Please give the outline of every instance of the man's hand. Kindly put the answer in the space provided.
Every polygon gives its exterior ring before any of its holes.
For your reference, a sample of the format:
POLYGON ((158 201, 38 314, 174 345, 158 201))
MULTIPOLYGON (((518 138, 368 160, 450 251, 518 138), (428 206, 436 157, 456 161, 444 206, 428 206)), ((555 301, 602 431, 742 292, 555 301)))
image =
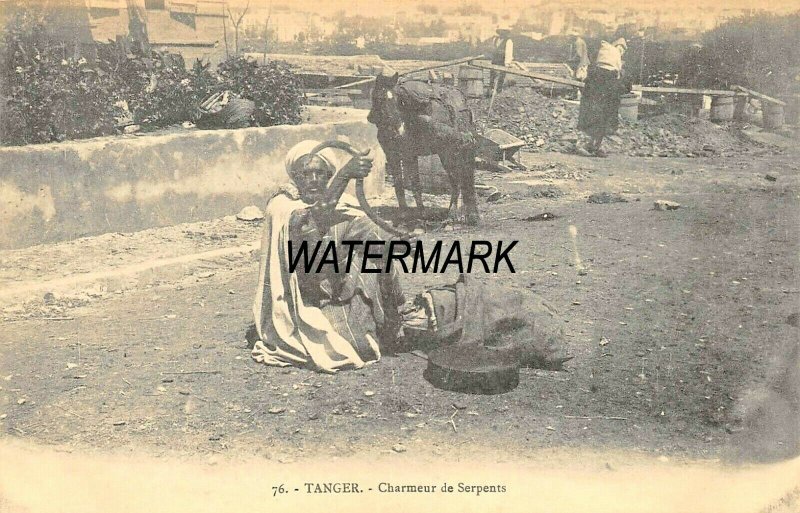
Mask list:
POLYGON ((343 171, 346 178, 351 179, 365 178, 371 172, 373 164, 373 158, 368 154, 372 151, 369 150, 366 155, 352 158, 344 167, 343 171))

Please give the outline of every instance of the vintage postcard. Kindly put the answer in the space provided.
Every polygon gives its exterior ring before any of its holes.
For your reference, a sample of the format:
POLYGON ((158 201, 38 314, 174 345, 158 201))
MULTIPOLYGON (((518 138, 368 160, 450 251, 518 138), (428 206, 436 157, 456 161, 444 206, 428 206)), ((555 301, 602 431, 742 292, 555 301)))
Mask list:
POLYGON ((0 0, 0 512, 398 511, 800 513, 800 1, 471 0, 0 0))

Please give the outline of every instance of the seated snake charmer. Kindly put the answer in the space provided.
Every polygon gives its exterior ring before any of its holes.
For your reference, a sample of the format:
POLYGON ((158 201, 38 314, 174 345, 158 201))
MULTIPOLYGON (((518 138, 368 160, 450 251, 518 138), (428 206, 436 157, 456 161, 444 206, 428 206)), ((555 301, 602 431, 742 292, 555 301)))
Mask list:
POLYGON ((380 359, 382 353, 395 352, 417 346, 459 343, 468 350, 469 345, 506 340, 505 350, 519 354, 520 364, 558 368, 569 359, 562 350, 563 325, 551 307, 535 296, 521 296, 519 292, 503 286, 481 287, 462 275, 455 284, 431 288, 409 301, 404 301, 397 266, 384 270, 383 261, 355 257, 362 265, 346 265, 354 253, 363 252, 364 246, 347 245, 355 241, 388 241, 393 237, 371 220, 352 197, 344 193, 350 179, 367 177, 372 167, 372 159, 366 156, 355 157, 338 167, 336 156, 330 148, 313 153, 320 144, 316 141, 304 141, 291 148, 286 159, 286 169, 291 181, 279 189, 267 203, 258 285, 253 309, 255 325, 248 335, 254 360, 268 365, 304 367, 322 372, 361 368, 380 359), (296 264, 299 255, 292 256, 289 246, 298 247, 303 243, 337 247, 334 257, 339 264, 308 269, 296 264), (540 328, 534 331, 534 316, 540 328))
MULTIPOLYGON (((336 171, 336 157, 330 148, 315 154, 309 154, 319 143, 315 141, 304 141, 291 148, 286 159, 286 169, 292 182, 281 188, 269 201, 266 209, 259 280, 254 306, 255 326, 258 335, 251 353, 257 361, 278 366, 296 365, 324 372, 360 367, 380 359, 382 349, 396 340, 400 326, 399 307, 403 302, 397 271, 365 273, 356 265, 344 272, 335 272, 332 266, 322 267, 319 272, 306 272, 300 265, 290 273, 288 244, 291 240, 295 249, 305 240, 312 246, 318 241, 334 241, 338 246, 343 241, 390 240, 390 236, 365 215, 354 198, 343 193, 350 179, 367 176, 372 167, 372 159, 366 156, 353 158, 343 166, 342 180, 336 184, 328 183, 336 171)), ((349 249, 343 248, 336 255, 346 256, 349 249)), ((344 270, 344 261, 339 267, 344 270)))

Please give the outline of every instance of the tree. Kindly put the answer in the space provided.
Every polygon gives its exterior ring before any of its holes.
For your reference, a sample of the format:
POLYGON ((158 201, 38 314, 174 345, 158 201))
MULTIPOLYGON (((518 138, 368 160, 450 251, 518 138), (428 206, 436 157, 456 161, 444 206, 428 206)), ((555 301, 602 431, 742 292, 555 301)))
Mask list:
POLYGON ((457 13, 462 16, 481 15, 485 13, 485 11, 479 2, 471 2, 469 3, 465 2, 460 5, 456 9, 457 13))
POLYGON ((726 88, 732 85, 740 85, 773 95, 785 94, 792 85, 800 65, 800 12, 782 16, 762 12, 733 19, 704 34, 702 48, 692 58, 696 75, 683 77, 693 85, 718 88, 726 88))
POLYGON ((227 12, 230 19, 234 27, 234 49, 235 55, 239 55, 239 28, 243 20, 249 9, 250 4, 249 0, 248 1, 244 8, 235 15, 228 6, 227 8, 227 12))
POLYGON ((132 42, 141 53, 142 55, 149 56, 151 52, 147 27, 147 15, 144 0, 126 0, 129 23, 129 36, 132 42))
POLYGON ((439 13, 439 9, 436 5, 428 4, 419 4, 416 9, 424 14, 435 15, 439 13))
POLYGON ((272 0, 268 0, 268 12, 264 28, 264 37, 263 60, 263 64, 266 64, 270 37, 270 31, 269 26, 271 18, 272 12, 272 0))

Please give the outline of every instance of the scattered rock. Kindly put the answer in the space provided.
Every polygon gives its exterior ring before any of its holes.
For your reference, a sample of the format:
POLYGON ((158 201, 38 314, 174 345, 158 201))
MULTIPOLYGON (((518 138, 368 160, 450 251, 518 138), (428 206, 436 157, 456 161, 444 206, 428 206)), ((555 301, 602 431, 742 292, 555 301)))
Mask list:
MULTIPOLYGON (((577 128, 578 104, 547 97, 530 88, 509 87, 497 94, 492 112, 488 113, 488 102, 475 100, 470 103, 477 115, 477 123, 480 129, 499 128, 525 141, 528 150, 536 152, 552 151, 566 153, 575 153, 575 142, 579 140, 577 128)), ((707 120, 674 113, 665 113, 643 119, 633 123, 623 121, 616 134, 608 136, 608 143, 615 153, 646 157, 656 155, 666 157, 695 156, 714 157, 722 155, 742 154, 752 150, 753 145, 742 141, 736 127, 720 127, 707 120)))
POLYGON ((392 450, 397 453, 403 453, 407 451, 407 448, 401 444, 397 444, 392 447, 392 450))
POLYGON ((787 318, 786 322, 791 326, 796 327, 800 327, 800 313, 791 313, 787 318))
POLYGON ((373 391, 368 390, 364 392, 364 395, 367 397, 371 397, 375 395, 375 392, 373 391))
POLYGON ((601 337, 599 344, 601 346, 605 346, 609 344, 610 342, 610 340, 605 337, 601 337))
POLYGON ((588 198, 588 203, 603 204, 622 202, 627 202, 628 200, 619 194, 606 192, 602 192, 591 194, 588 198))
POLYGON ((249 222, 261 220, 264 218, 264 213, 257 207, 252 205, 243 208, 236 216, 236 219, 243 221, 249 221, 249 222))
POLYGON ((546 213, 539 214, 521 219, 521 220, 526 221, 532 222, 541 221, 550 221, 555 219, 559 216, 548 212, 544 212, 546 213))
POLYGON ((666 200, 655 200, 653 209, 658 211, 675 210, 679 209, 682 206, 678 203, 666 200))
POLYGON ((268 410, 268 413, 273 414, 281 414, 286 411, 286 408, 282 407, 273 407, 268 410))
POLYGON ((127 421, 123 420, 113 421, 113 426, 122 426, 127 424, 127 421))
POLYGON ((18 399, 17 402, 18 405, 23 405, 28 401, 24 398, 20 398, 22 399, 18 399))
POLYGON ((500 191, 495 191, 487 197, 486 201, 489 202, 495 202, 502 198, 502 193, 498 192, 500 191))
POLYGON ((773 182, 777 181, 777 177, 773 175, 769 174, 766 174, 765 177, 766 180, 769 181, 773 182))
POLYGON ((141 126, 136 124, 132 124, 125 127, 124 126, 123 133, 126 134, 133 134, 138 132, 141 130, 141 126))

